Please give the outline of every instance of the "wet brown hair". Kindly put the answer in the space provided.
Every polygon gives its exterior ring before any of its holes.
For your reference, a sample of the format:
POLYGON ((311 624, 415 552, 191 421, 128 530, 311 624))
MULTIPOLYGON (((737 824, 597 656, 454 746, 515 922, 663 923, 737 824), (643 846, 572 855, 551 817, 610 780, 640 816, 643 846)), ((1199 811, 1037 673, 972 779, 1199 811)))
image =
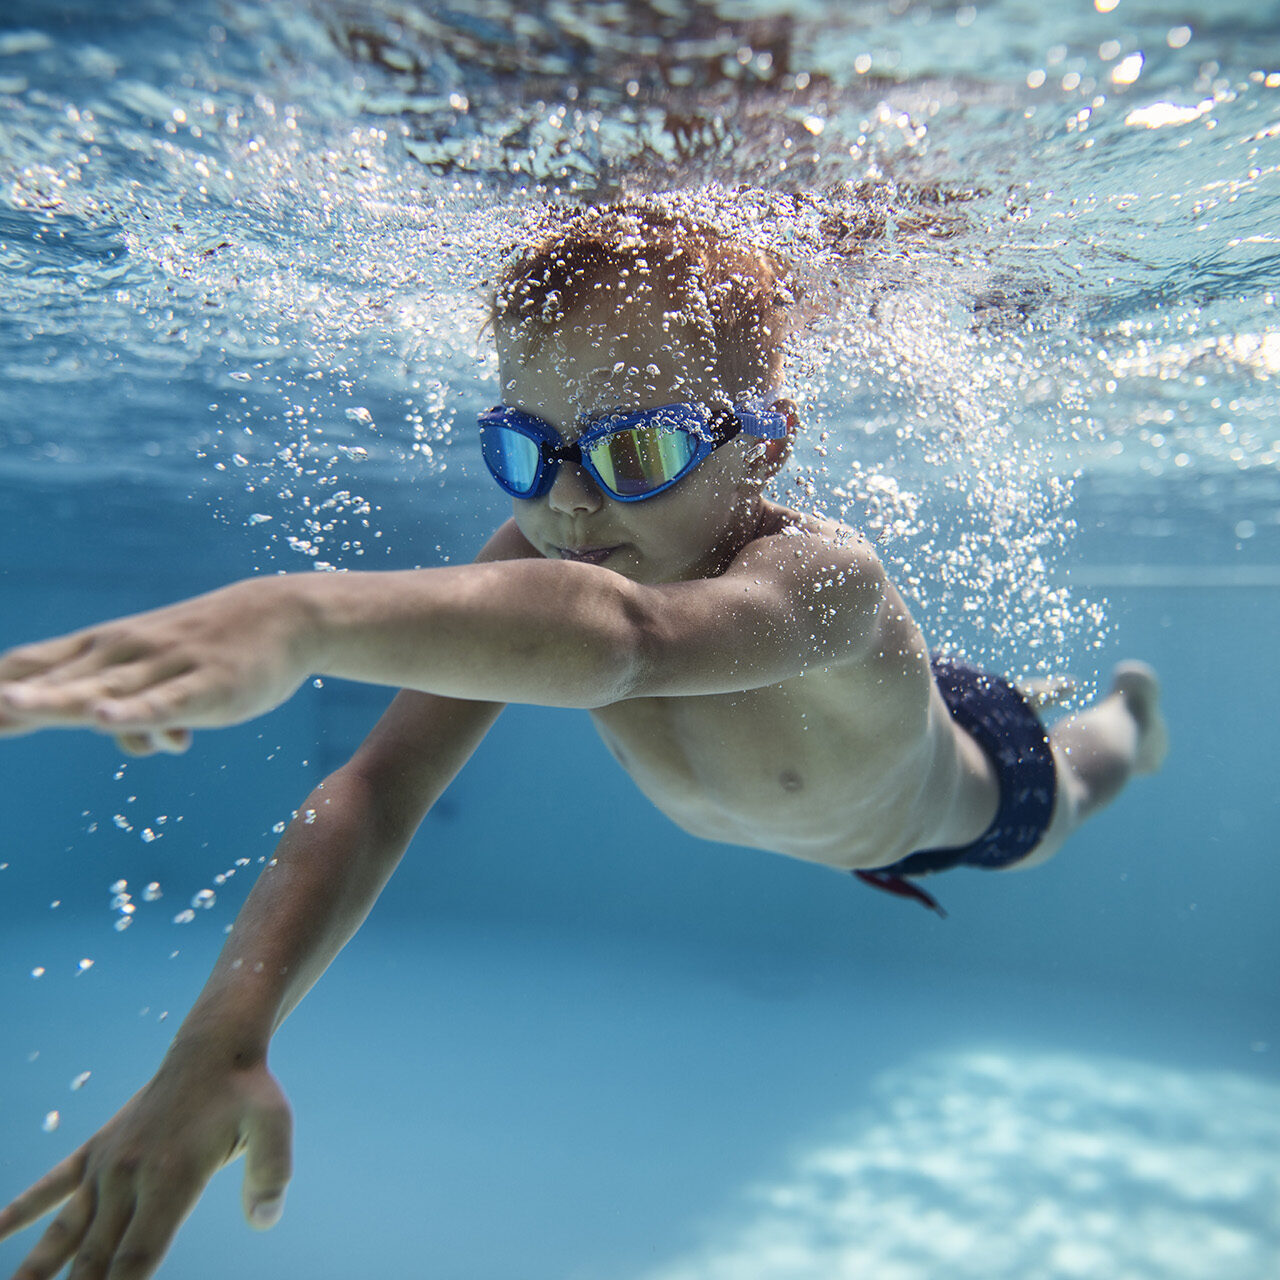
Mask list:
POLYGON ((718 382, 730 399, 771 391, 779 381, 790 310, 795 300, 786 264, 768 250, 733 239, 706 222, 640 205, 614 205, 590 208, 554 210, 530 244, 517 251, 499 276, 490 311, 493 325, 510 327, 532 351, 592 299, 598 299, 602 284, 626 285, 617 310, 652 293, 676 312, 673 323, 711 343, 718 382))

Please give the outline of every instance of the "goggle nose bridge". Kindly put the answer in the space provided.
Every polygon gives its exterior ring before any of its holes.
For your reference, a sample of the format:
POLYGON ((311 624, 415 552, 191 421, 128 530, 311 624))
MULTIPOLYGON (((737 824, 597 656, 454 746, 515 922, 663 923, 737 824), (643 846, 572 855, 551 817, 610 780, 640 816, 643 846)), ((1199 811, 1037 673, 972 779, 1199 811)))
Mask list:
POLYGON ((581 448, 577 442, 569 444, 562 443, 557 446, 546 440, 539 441, 542 458, 544 463, 552 463, 566 461, 581 467, 583 459, 581 448))

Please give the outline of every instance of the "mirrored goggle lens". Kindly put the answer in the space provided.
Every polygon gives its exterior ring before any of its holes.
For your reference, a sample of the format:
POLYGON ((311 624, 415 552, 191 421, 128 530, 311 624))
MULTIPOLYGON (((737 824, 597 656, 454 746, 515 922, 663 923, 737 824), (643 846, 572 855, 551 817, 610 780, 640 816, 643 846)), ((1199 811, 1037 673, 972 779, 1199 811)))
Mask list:
POLYGON ((587 449, 587 457, 605 486, 619 496, 626 497, 649 493, 677 479, 689 465, 697 451, 698 439, 687 430, 650 426, 621 430, 602 438, 587 449))
POLYGON ((522 433, 501 425, 485 424, 481 432, 482 455, 492 472, 512 489, 522 493, 531 492, 535 487, 538 477, 541 453, 539 444, 522 433))

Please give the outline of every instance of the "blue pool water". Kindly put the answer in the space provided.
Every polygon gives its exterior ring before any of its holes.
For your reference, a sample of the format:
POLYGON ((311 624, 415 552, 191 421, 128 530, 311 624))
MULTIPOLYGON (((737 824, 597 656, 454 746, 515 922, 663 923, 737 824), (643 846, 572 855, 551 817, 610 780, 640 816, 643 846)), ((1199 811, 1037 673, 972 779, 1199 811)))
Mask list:
MULTIPOLYGON (((1277 961, 1280 566, 1276 186, 1280 163, 1280 13, 1257 3, 935 4, 567 5, 530 17, 511 4, 16 1, 0 27, 0 646, 161 603, 254 572, 407 567, 467 559, 504 513, 467 425, 494 390, 481 324, 483 275, 538 202, 666 191, 769 236, 801 262, 829 307, 795 355, 794 387, 814 426, 781 498, 844 514, 873 533, 935 639, 1016 672, 1072 670, 1086 685, 1132 654, 1160 669, 1174 747, 1164 772, 1138 783, 1052 863, 1027 875, 956 873, 937 882, 947 921, 819 868, 687 838, 642 804, 580 714, 512 707, 430 817, 369 923, 281 1031, 271 1061, 297 1112, 297 1170, 283 1222, 260 1236, 239 1220, 237 1168, 221 1173, 180 1235, 162 1274, 180 1277, 406 1274, 465 1280, 780 1280, 784 1278, 1266 1280, 1280 1273, 1280 1092, 1277 961), (879 231, 851 254, 831 228, 843 220, 879 231)), ((259 723, 199 737, 188 756, 125 762, 110 743, 66 733, 0 743, 0 1201, 18 1192, 95 1130, 153 1070, 283 820, 376 719, 387 693, 328 680, 259 723), (137 911, 121 931, 120 880, 137 911)), ((24 1257, 32 1232, 0 1245, 0 1272, 24 1257)))

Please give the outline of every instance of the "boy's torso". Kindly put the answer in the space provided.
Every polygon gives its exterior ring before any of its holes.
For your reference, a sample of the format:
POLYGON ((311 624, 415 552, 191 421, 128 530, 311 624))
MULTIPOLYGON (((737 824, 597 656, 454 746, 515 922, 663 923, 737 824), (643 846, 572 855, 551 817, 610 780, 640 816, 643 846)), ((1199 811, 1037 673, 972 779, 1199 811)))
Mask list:
POLYGON ((591 713, 603 740, 650 801, 677 824, 699 837, 769 850, 842 868, 884 865, 939 839, 958 786, 989 771, 965 735, 957 735, 933 685, 924 639, 894 592, 904 624, 892 632, 893 643, 854 661, 813 668, 780 684, 740 692, 686 697, 638 698, 599 708, 591 713))

